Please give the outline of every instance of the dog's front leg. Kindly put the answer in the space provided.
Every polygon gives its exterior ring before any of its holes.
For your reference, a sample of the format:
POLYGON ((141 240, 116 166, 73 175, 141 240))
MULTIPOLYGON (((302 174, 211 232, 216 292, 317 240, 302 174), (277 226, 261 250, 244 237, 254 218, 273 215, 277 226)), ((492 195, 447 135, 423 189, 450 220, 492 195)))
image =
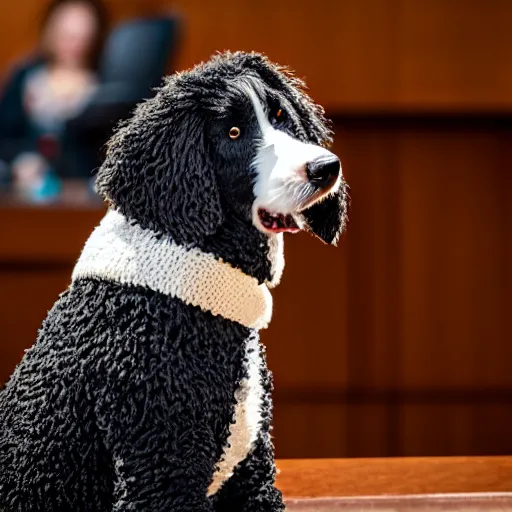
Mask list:
POLYGON ((227 481, 213 498, 215 512, 280 512, 285 509, 281 492, 274 485, 276 473, 274 459, 274 451, 269 433, 262 433, 250 454, 239 464, 231 478, 227 481))
POLYGON ((99 400, 96 409, 97 421, 107 450, 111 457, 115 475, 113 512, 211 512, 212 506, 207 497, 207 488, 211 481, 218 450, 212 431, 210 420, 212 416, 208 403, 196 393, 193 387, 181 379, 179 394, 176 389, 178 382, 175 378, 170 385, 169 377, 157 374, 135 383, 117 376, 99 400))
POLYGON ((273 407, 271 394, 273 387, 272 376, 267 367, 264 355, 265 350, 262 346, 262 362, 260 379, 264 391, 261 408, 262 416, 259 433, 249 454, 236 467, 232 476, 226 480, 217 493, 212 496, 215 512, 280 512, 285 509, 281 493, 275 486, 276 470, 274 456, 274 449, 270 435, 273 412, 273 407))
POLYGON ((206 496, 206 489, 211 478, 211 464, 208 460, 207 448, 209 433, 196 425, 187 427, 171 436, 162 436, 157 432, 148 431, 141 435, 141 443, 130 442, 119 444, 114 457, 114 461, 117 478, 114 491, 115 501, 112 512, 158 512, 162 511, 185 512, 212 512, 212 507, 206 496), (183 450, 177 447, 172 454, 172 446, 177 443, 189 445, 183 450))

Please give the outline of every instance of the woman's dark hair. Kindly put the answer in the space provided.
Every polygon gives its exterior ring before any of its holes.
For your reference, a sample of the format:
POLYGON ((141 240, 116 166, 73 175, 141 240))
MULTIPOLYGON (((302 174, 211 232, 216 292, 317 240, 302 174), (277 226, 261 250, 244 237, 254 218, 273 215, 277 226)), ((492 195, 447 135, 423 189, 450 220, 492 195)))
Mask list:
MULTIPOLYGON (((109 28, 109 18, 106 7, 101 0, 51 0, 43 13, 41 21, 41 34, 45 31, 49 22, 55 13, 63 6, 80 4, 89 8, 95 19, 97 26, 97 32, 95 38, 92 42, 87 63, 88 67, 95 70, 98 66, 104 44, 109 28)), ((44 57, 50 61, 54 58, 47 49, 44 57)))

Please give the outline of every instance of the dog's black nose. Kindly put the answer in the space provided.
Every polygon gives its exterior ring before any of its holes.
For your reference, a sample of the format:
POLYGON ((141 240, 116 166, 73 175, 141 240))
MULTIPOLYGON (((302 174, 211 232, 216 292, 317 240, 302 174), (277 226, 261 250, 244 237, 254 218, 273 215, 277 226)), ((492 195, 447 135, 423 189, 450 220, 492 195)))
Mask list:
POLYGON ((331 156, 323 156, 307 163, 306 168, 307 175, 311 183, 320 188, 327 188, 332 186, 336 181, 339 175, 341 169, 341 165, 339 159, 333 155, 331 156))

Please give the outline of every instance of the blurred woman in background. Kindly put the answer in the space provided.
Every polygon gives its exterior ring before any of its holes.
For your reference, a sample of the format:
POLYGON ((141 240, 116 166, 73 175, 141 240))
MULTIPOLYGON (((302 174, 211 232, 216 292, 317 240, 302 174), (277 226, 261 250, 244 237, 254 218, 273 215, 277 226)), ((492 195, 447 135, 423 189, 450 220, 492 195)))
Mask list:
MULTIPOLYGON (((67 137, 66 130, 67 121, 78 114, 96 89, 96 70, 99 57, 107 30, 107 19, 104 7, 100 0, 53 0, 48 6, 43 18, 39 54, 36 60, 20 68, 10 77, 0 97, 0 159, 3 163, 3 180, 12 181, 13 185, 22 191, 38 191, 43 195, 50 195, 57 192, 58 181, 52 178, 52 168, 63 153, 74 154, 76 160, 88 149, 80 147, 80 141, 67 137)), ((84 169, 74 169, 75 175, 84 174, 84 169)))

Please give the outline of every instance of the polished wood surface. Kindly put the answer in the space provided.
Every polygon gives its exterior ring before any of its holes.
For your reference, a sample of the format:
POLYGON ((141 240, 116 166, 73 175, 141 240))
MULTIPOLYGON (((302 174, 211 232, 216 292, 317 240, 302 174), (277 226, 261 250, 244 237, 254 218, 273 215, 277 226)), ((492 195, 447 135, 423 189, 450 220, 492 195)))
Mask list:
POLYGON ((353 496, 410 495, 482 493, 507 493, 512 491, 512 457, 447 457, 441 458, 333 459, 289 460, 277 460, 278 472, 277 485, 287 499, 294 498, 307 498, 353 496))
POLYGON ((362 512, 370 510, 374 512, 484 512, 502 512, 512 510, 512 493, 501 494, 467 495, 441 495, 384 497, 331 498, 287 500, 287 510, 301 512, 336 512, 340 511, 351 512, 362 512))

